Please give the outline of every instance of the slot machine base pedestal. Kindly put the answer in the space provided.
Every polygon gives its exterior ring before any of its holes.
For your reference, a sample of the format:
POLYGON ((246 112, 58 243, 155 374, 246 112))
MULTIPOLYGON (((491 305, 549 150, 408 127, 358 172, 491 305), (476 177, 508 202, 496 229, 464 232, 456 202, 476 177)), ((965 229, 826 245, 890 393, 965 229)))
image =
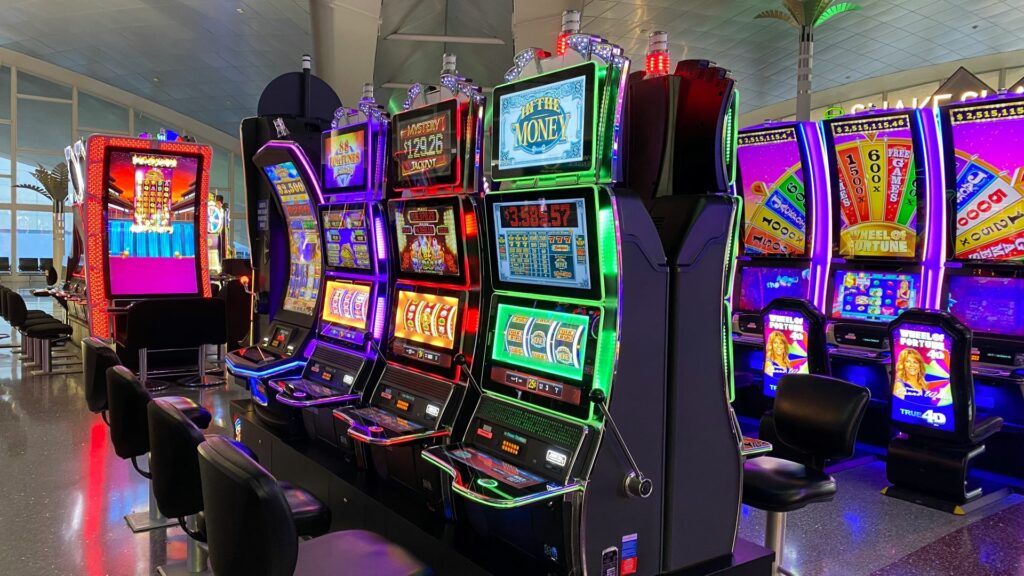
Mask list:
POLYGON ((1010 495, 1011 491, 1008 487, 995 485, 990 488, 986 487, 982 489, 982 495, 961 504, 925 494, 901 486, 890 485, 882 490, 882 494, 887 496, 956 515, 966 515, 980 508, 998 501, 1010 495))

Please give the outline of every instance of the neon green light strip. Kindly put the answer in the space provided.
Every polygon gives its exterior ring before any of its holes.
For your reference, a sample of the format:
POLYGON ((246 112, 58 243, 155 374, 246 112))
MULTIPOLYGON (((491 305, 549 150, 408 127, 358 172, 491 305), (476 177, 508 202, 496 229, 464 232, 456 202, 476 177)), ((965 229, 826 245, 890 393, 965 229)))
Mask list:
POLYGON ((737 195, 733 197, 736 204, 736 208, 731 223, 731 233, 726 252, 724 267, 725 279, 725 292, 723 302, 723 327, 722 332, 723 354, 728 399, 730 403, 734 401, 735 394, 733 344, 731 332, 732 300, 734 280, 735 265, 740 237, 740 217, 743 213, 743 198, 737 195))

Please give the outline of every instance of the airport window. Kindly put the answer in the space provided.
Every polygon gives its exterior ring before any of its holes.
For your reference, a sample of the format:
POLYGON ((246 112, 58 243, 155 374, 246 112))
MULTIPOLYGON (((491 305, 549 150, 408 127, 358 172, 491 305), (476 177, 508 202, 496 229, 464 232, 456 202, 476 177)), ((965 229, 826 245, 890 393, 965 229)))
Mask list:
POLYGON ((19 210, 16 214, 16 245, 18 258, 51 258, 53 254, 53 214, 48 211, 37 211, 19 210))
POLYGON ((85 92, 79 91, 78 96, 78 123, 80 127, 123 133, 127 133, 129 128, 128 123, 129 116, 127 108, 91 95, 85 92))
POLYGON ((57 98, 70 100, 72 97, 72 88, 69 86, 53 82, 37 76, 23 72, 19 72, 17 77, 18 95, 35 96, 49 98, 57 98))
MULTIPOLYGON (((46 188, 37 178, 35 173, 40 165, 47 170, 51 170, 59 164, 65 162, 63 155, 47 154, 19 151, 17 159, 17 165, 16 184, 24 184, 46 188)), ((17 188, 16 197, 17 204, 40 205, 51 205, 51 200, 36 191, 26 188, 17 188)))
POLYGON ((10 161, 11 153, 11 125, 0 123, 0 174, 11 174, 11 165, 10 161))
POLYGON ((0 119, 11 119, 11 68, 4 66, 0 66, 0 119))
POLYGON ((17 147, 22 148, 28 148, 42 150, 63 150, 71 141, 71 107, 70 103, 36 100, 25 98, 18 98, 18 122, 17 147))

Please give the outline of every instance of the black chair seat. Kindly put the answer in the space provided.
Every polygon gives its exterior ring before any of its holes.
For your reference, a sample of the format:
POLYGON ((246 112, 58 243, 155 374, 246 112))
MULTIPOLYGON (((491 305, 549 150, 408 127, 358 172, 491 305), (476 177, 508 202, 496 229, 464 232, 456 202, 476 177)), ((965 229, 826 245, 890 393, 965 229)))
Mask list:
POLYGON ((1001 430, 1004 422, 1003 417, 991 416, 980 420, 975 419, 973 428, 970 435, 973 443, 978 443, 982 442, 997 432, 1001 430))
POLYGON ((53 324, 63 324, 58 320, 49 316, 40 317, 29 319, 22 323, 19 328, 25 329, 37 326, 53 324))
POLYGON ((40 310, 27 310, 26 313, 26 318, 29 319, 44 317, 51 318, 50 314, 40 310))
POLYGON ((831 501, 836 492, 836 483, 833 477, 791 461, 765 456, 746 461, 744 465, 744 483, 743 502, 758 509, 774 512, 788 512, 802 508, 811 503, 831 501))
POLYGON ((207 429, 212 419, 212 414, 206 409, 192 400, 186 397, 176 396, 167 396, 160 399, 167 401, 172 405, 183 413, 183 415, 201 429, 207 429))
POLYGON ((72 327, 68 325, 60 323, 48 323, 44 324, 27 326, 23 332, 30 338, 51 339, 58 338, 70 335, 73 331, 72 327))
POLYGON ((279 482, 280 486, 291 511, 297 533, 300 537, 304 536, 313 537, 320 536, 329 532, 331 521, 330 509, 311 493, 303 489, 286 482, 279 482))
POLYGON ((360 530, 349 530, 329 534, 299 543, 299 551, 294 576, 321 576, 327 574, 334 576, 361 576, 367 574, 378 576, 413 576, 427 573, 426 567, 402 548, 389 542, 377 534, 360 530))

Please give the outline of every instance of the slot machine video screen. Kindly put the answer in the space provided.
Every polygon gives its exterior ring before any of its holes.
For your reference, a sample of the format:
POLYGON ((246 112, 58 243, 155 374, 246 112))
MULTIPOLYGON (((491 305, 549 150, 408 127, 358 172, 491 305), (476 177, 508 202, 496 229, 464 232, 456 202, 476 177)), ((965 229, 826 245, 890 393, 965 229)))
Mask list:
POLYGON ((366 329, 371 297, 371 290, 368 284, 336 280, 328 280, 325 285, 325 293, 321 319, 324 324, 320 332, 327 336, 347 340, 363 341, 363 333, 366 329))
POLYGON ((832 121, 827 124, 832 147, 829 153, 835 199, 833 209, 839 213, 838 254, 843 257, 876 257, 913 258, 917 252, 919 227, 919 172, 923 170, 918 159, 913 136, 911 112, 898 114, 832 121))
POLYGON ((977 332, 1024 338, 1024 278, 967 276, 963 275, 949 275, 948 280, 948 311, 973 330, 977 332))
POLYGON ((372 263, 369 245, 369 228, 365 204, 355 203, 332 207, 321 214, 324 237, 324 248, 327 267, 342 268, 355 271, 368 271, 372 269, 372 263))
POLYGON ((951 338, 937 326, 910 324, 901 324, 892 336, 892 348, 893 354, 891 416, 893 420, 919 426, 953 432, 955 427, 954 404, 950 382, 951 338))
POLYGON ((1014 101, 951 108, 943 113, 948 115, 946 176, 947 189, 951 189, 955 201, 953 258, 960 260, 1005 261, 1024 261, 1024 101, 1014 101))
POLYGON ((772 255, 801 257, 807 254, 806 221, 806 183, 796 126, 745 132, 739 135, 737 152, 739 175, 744 201, 744 226, 743 249, 746 255, 772 255))
POLYGON ((264 167, 264 171, 279 197, 287 221, 290 256, 289 278, 283 306, 284 310, 307 315, 313 315, 320 289, 321 266, 320 242, 314 208, 311 204, 306 187, 294 163, 289 161, 264 167))
POLYGON ((769 310, 764 325, 765 360, 764 367, 764 394, 769 397, 774 397, 781 377, 787 374, 809 374, 807 337, 809 330, 808 320, 801 314, 790 310, 769 310))
POLYGON ((205 249, 205 231, 198 236, 196 228, 199 219, 196 202, 201 175, 200 158, 193 156, 111 149, 106 158, 106 236, 108 255, 108 291, 110 296, 181 295, 201 293, 196 248, 205 249))
POLYGON ((453 99, 398 114, 393 117, 391 122, 392 154, 391 170, 393 186, 398 189, 444 185, 456 185, 459 180, 459 145, 460 113, 457 101, 453 99))
POLYGON ((740 270, 736 289, 738 293, 734 301, 737 311, 752 312, 757 312, 774 299, 784 297, 804 299, 809 298, 810 278, 810 269, 806 267, 772 267, 744 266, 740 270))
POLYGON ((832 311, 831 316, 838 319, 885 323, 895 319, 903 312, 918 305, 919 289, 916 276, 912 274, 893 272, 877 272, 846 270, 837 270, 834 275, 832 311))
POLYGON ((497 273, 499 282, 523 284, 533 290, 539 286, 554 289, 588 290, 592 289, 590 242, 587 225, 587 204, 584 198, 566 198, 493 202, 491 218, 493 223, 497 273))
POLYGON ((422 293, 399 289, 398 294, 398 302, 395 315, 395 337, 451 351, 455 345, 457 323, 460 310, 460 302, 458 298, 440 295, 422 293))
POLYGON ((393 214, 397 235, 397 254, 399 261, 399 270, 404 273, 431 277, 459 277, 461 273, 458 231, 458 210, 454 203, 420 203, 406 202, 393 206, 393 214))
POLYGON ((527 79, 495 88, 492 136, 496 157, 491 163, 497 179, 549 173, 569 173, 585 171, 591 168, 593 153, 593 105, 595 76, 594 65, 590 63, 527 79))
POLYGON ((372 159, 368 156, 368 131, 366 123, 357 126, 341 128, 325 132, 322 136, 323 166, 323 179, 325 191, 330 193, 359 190, 367 187, 369 171, 372 159))

